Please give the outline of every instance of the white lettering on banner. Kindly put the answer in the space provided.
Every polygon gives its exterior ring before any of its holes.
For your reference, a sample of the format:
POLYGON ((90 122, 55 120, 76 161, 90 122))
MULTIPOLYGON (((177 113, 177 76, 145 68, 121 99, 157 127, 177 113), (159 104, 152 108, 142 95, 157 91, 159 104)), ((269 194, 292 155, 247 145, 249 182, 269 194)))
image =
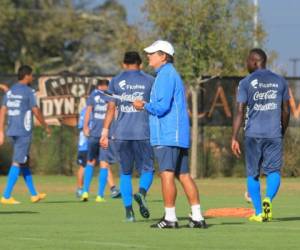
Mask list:
POLYGON ((17 100, 11 101, 13 100, 8 100, 7 105, 6 103, 7 107, 12 108, 19 108, 21 104, 21 100, 17 100))
POLYGON ((260 91, 255 92, 254 97, 253 95, 253 99, 254 101, 261 100, 269 100, 276 99, 278 90, 270 90, 266 92, 258 92, 260 91))
POLYGON ((42 111, 44 116, 49 116, 53 115, 53 102, 50 100, 42 100, 42 111))
POLYGON ((21 110, 16 109, 14 110, 8 110, 8 116, 19 116, 21 112, 19 111, 21 110))
POLYGON ((276 110, 277 108, 277 104, 275 103, 269 103, 265 104, 255 104, 254 106, 254 110, 259 111, 265 111, 276 110))
POLYGON ((65 102, 64 111, 66 115, 70 114, 74 114, 75 110, 75 102, 74 98, 69 98, 71 99, 65 99, 65 102))
POLYGON ((132 105, 128 106, 129 105, 120 105, 120 108, 121 112, 128 113, 130 113, 139 112, 139 111, 135 109, 132 105))
POLYGON ((62 107, 63 105, 64 99, 54 99, 53 101, 55 106, 56 112, 57 110, 57 115, 61 115, 62 111, 62 107))

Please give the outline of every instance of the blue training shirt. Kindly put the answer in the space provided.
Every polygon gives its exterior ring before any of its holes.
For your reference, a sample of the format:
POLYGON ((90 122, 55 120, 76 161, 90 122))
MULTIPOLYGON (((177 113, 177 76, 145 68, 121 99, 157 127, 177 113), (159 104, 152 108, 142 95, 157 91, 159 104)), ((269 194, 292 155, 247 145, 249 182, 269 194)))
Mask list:
MULTIPOLYGON (((115 139, 120 140, 146 140, 150 138, 149 123, 149 117, 148 113, 144 110, 140 111, 136 110, 130 102, 126 101, 115 100, 118 110, 118 115, 115 124, 114 131, 114 135, 115 139)), ((121 96, 127 99, 134 100, 143 100, 149 102, 151 89, 155 78, 139 70, 128 70, 121 73, 112 79, 109 85, 109 90, 113 93, 121 96)))
POLYGON ((10 89, 4 96, 3 101, 3 105, 7 107, 8 111, 7 112, 8 117, 7 136, 28 136, 32 134, 33 123, 32 108, 37 106, 36 98, 34 89, 24 84, 16 83, 10 89))
POLYGON ((88 106, 92 106, 92 112, 90 120, 90 136, 96 137, 100 137, 102 131, 104 119, 106 114, 107 106, 107 102, 111 101, 110 97, 106 96, 96 89, 90 95, 87 100, 87 104, 88 106))
POLYGON ((246 104, 247 108, 245 124, 245 135, 249 137, 264 138, 275 138, 282 137, 281 126, 281 122, 282 102, 289 100, 288 85, 284 78, 266 69, 261 69, 254 72, 240 81, 238 89, 237 102, 246 104))
POLYGON ((87 151, 88 149, 88 140, 86 136, 85 136, 83 131, 84 123, 84 119, 87 108, 88 107, 84 107, 80 113, 78 123, 79 134, 78 145, 78 151, 87 151))

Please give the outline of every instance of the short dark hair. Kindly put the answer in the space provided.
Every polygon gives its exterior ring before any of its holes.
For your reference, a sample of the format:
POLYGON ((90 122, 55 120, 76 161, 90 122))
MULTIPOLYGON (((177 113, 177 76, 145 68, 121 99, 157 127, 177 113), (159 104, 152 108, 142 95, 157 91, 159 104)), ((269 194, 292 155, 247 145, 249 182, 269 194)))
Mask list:
POLYGON ((265 52, 263 52, 265 51, 259 48, 254 48, 250 50, 250 54, 254 53, 258 55, 262 61, 263 64, 265 65, 267 62, 267 56, 265 52))
POLYGON ((142 62, 142 60, 138 52, 134 51, 129 51, 124 54, 124 56, 123 63, 126 64, 132 65, 133 64, 140 65, 142 62))
POLYGON ((173 56, 166 53, 162 51, 158 51, 159 54, 161 55, 165 54, 166 56, 166 61, 169 63, 174 63, 174 57, 173 56))
POLYGON ((107 79, 98 79, 97 82, 97 86, 101 86, 105 85, 108 86, 109 82, 107 79))
POLYGON ((22 80, 24 79, 26 75, 31 75, 33 70, 32 69, 31 67, 27 65, 25 65, 21 66, 18 70, 18 80, 22 80))

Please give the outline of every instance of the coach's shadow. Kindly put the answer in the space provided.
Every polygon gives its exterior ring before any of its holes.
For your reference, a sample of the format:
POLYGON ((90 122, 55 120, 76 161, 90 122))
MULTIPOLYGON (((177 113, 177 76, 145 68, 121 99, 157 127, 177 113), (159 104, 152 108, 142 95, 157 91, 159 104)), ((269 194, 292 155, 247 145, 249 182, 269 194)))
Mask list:
POLYGON ((274 222, 289 221, 299 221, 300 219, 300 217, 286 217, 282 218, 275 218, 271 221, 274 222))
POLYGON ((4 215, 8 214, 6 215, 15 214, 39 214, 39 212, 29 211, 0 211, 0 215, 4 215))

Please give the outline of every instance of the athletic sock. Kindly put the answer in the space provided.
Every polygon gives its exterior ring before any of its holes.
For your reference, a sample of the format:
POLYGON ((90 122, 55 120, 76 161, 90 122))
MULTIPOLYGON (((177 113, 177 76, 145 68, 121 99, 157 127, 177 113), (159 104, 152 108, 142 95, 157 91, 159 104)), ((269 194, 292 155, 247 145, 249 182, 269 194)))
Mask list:
POLYGON ((3 196, 5 197, 3 198, 9 199, 11 196, 12 191, 18 179, 20 172, 20 167, 12 165, 9 171, 8 176, 7 183, 3 196))
POLYGON ((266 193, 266 197, 270 198, 271 202, 273 199, 276 195, 279 189, 281 180, 281 177, 279 172, 273 172, 268 175, 266 179, 267 184, 266 193))
POLYGON ((28 187, 29 193, 30 191, 31 196, 36 196, 37 194, 36 190, 34 186, 33 180, 30 169, 28 168, 30 167, 22 167, 21 170, 23 177, 27 187, 28 187))
POLYGON ((121 174, 120 179, 120 189, 122 197, 122 200, 125 207, 133 206, 132 205, 132 185, 131 180, 132 176, 129 174, 130 175, 121 174))
POLYGON ((99 196, 104 197, 104 193, 107 182, 108 173, 108 169, 106 168, 100 168, 99 173, 99 179, 98 177, 99 182, 99 186, 98 193, 99 196))
POLYGON ((83 192, 89 192, 89 190, 91 182, 93 176, 93 172, 94 168, 93 165, 89 164, 87 164, 84 170, 83 187, 83 192))
POLYGON ((254 178, 250 176, 248 177, 247 178, 247 185, 248 191, 255 209, 255 214, 257 215, 262 213, 262 206, 260 190, 260 184, 259 180, 254 178))
POLYGON ((139 192, 144 196, 146 196, 146 194, 149 189, 151 185, 153 180, 154 172, 143 172, 140 177, 139 186, 139 192))
POLYGON ((165 220, 173 222, 177 221, 177 219, 175 211, 175 207, 170 207, 172 208, 165 207, 165 220))
POLYGON ((201 208, 200 204, 196 204, 198 205, 193 205, 191 206, 192 216, 192 220, 195 221, 199 221, 204 220, 204 219, 201 213, 201 208))

